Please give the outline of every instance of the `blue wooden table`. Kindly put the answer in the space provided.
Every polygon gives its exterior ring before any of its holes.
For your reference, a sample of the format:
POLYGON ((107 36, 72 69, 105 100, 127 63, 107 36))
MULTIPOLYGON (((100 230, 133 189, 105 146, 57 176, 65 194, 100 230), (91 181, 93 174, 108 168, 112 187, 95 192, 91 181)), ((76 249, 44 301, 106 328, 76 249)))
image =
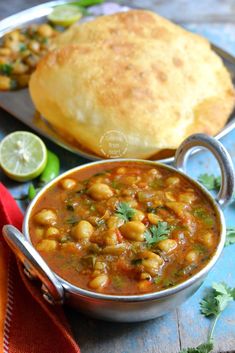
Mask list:
MULTIPOLYGON (((195 346, 206 340, 210 322, 199 313, 199 302, 206 288, 214 282, 225 281, 231 286, 235 286, 235 245, 223 249, 223 254, 218 262, 207 278, 204 284, 193 297, 180 307, 163 317, 143 323, 127 324, 108 323, 88 318, 76 312, 72 309, 66 307, 66 312, 76 339, 80 346, 82 353, 177 353, 181 347, 195 346)), ((209 0, 198 2, 192 0, 176 1, 129 0, 119 2, 131 5, 135 5, 152 9, 167 17, 181 23, 190 30, 200 33, 207 37, 213 42, 235 56, 235 1, 227 0, 223 1, 209 0)), ((215 352, 235 352, 235 302, 223 314, 216 329, 215 336, 215 352)), ((191 157, 188 166, 188 173, 196 179, 200 173, 210 173, 219 174, 219 169, 213 157, 208 152, 200 152, 198 155, 191 157)), ((48 148, 60 155, 62 165, 61 171, 87 162, 86 160, 78 157, 64 150, 47 140, 43 138, 48 148)), ((4 17, 25 8, 32 6, 39 2, 35 0, 9 0, 0 2, 0 18, 4 17)), ((7 134, 16 130, 30 130, 5 112, 0 109, 0 139, 7 134)), ((11 181, 0 172, 0 179, 11 191, 16 198, 25 193, 28 184, 21 184, 11 181)), ((235 130, 222 140, 229 151, 235 164, 235 130)), ((226 222, 228 226, 235 226, 235 202, 225 209, 226 222)))

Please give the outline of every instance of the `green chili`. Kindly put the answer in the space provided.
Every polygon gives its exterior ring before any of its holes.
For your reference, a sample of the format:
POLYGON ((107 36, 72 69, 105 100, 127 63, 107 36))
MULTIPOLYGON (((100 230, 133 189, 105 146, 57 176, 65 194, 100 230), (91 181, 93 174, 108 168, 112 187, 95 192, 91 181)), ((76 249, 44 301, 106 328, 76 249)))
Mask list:
POLYGON ((75 1, 68 4, 80 6, 83 7, 87 7, 98 4, 101 4, 105 1, 103 0, 78 0, 80 1, 75 1))
POLYGON ((40 182, 41 184, 45 184, 49 182, 59 175, 60 167, 60 162, 58 156, 52 152, 48 150, 47 151, 47 163, 45 168, 40 177, 40 182))
POLYGON ((30 184, 28 190, 28 199, 31 200, 35 197, 37 192, 33 184, 30 184))

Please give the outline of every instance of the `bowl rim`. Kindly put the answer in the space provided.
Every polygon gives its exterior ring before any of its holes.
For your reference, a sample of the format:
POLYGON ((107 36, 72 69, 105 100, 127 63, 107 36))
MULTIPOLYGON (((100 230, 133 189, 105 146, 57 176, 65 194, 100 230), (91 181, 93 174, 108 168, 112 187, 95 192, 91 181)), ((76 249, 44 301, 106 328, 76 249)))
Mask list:
POLYGON ((214 209, 220 228, 220 239, 218 244, 216 250, 205 266, 191 277, 185 281, 181 282, 176 285, 166 289, 155 292, 131 295, 116 295, 95 292, 81 288, 67 281, 54 272, 48 264, 49 268, 62 285, 66 292, 65 296, 71 293, 83 297, 88 297, 92 299, 97 299, 106 301, 125 302, 132 302, 151 301, 170 296, 179 292, 189 287, 198 281, 203 279, 216 263, 220 256, 224 247, 226 235, 226 228, 224 215, 219 205, 210 193, 205 187, 182 171, 172 166, 163 164, 162 162, 139 159, 127 158, 121 158, 117 159, 111 159, 95 161, 80 165, 64 172, 43 187, 31 202, 27 209, 23 222, 22 229, 23 234, 26 239, 34 248, 36 250, 31 241, 29 230, 29 221, 31 213, 36 203, 47 190, 54 184, 65 177, 73 173, 83 169, 102 164, 128 163, 130 162, 147 164, 167 169, 180 174, 193 184, 196 188, 200 190, 210 203, 214 209))

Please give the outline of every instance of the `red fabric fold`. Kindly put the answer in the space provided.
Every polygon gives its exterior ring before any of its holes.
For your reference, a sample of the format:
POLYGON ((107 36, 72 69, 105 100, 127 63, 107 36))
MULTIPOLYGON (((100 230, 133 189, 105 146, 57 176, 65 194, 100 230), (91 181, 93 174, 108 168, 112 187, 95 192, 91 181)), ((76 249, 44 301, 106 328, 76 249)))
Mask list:
MULTIPOLYGON (((73 338, 62 307, 54 307, 45 302, 41 294, 38 284, 30 281, 24 275, 21 264, 16 262, 15 258, 1 236, 0 241, 0 287, 1 291, 0 306, 0 321, 2 326, 0 326, 0 347, 2 352, 8 353, 79 353, 80 350, 73 338)), ((0 182, 0 232, 5 224, 10 224, 15 226, 21 231, 23 216, 15 201, 5 187, 0 182)))

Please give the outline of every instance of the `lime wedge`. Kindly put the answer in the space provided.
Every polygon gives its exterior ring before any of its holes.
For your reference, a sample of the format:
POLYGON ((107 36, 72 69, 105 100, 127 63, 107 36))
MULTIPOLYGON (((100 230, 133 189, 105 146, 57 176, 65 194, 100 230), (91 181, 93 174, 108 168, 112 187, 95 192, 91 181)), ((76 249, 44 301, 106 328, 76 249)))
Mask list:
POLYGON ((76 22, 82 17, 82 13, 80 9, 77 6, 73 5, 62 5, 54 8, 51 14, 48 15, 48 18, 53 24, 65 27, 69 26, 76 22))
POLYGON ((44 143, 39 137, 32 133, 24 131, 17 131, 8 135, 1 141, 0 146, 0 165, 5 173, 7 175, 12 179, 18 181, 27 181, 35 178, 41 174, 44 169, 46 165, 47 159, 47 151, 46 147, 44 143))

